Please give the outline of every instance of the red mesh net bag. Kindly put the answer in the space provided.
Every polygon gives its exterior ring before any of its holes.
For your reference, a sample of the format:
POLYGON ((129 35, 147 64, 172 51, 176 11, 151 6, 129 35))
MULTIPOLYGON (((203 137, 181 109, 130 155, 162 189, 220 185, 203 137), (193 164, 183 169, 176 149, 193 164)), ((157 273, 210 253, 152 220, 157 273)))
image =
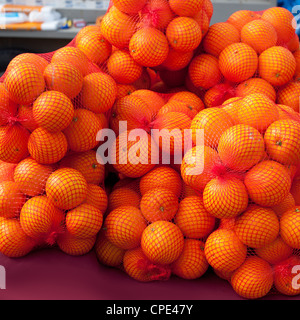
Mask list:
POLYGON ((234 13, 226 21, 210 25, 213 9, 212 1, 144 0, 113 0, 105 16, 99 18, 94 25, 83 28, 69 45, 54 52, 42 55, 23 54, 13 59, 0 83, 0 252, 12 257, 20 257, 45 245, 57 245, 64 253, 81 256, 94 248, 99 263, 119 269, 137 281, 145 282, 168 280, 173 276, 191 280, 202 278, 210 268, 219 277, 228 281, 238 296, 248 299, 258 299, 270 294, 295 295, 300 293, 297 275, 300 245, 300 192, 299 39, 295 33, 292 14, 285 9, 276 7, 260 12, 241 10, 234 13))

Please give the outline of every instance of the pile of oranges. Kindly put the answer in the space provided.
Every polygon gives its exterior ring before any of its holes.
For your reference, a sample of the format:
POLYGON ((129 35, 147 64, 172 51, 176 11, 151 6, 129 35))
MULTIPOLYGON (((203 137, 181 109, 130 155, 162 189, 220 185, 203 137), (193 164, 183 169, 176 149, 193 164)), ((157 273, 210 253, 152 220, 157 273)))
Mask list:
POLYGON ((81 255, 94 249, 99 263, 120 269, 137 281, 169 280, 171 275, 190 280, 199 279, 211 268, 218 277, 229 281, 236 293, 245 299, 257 299, 273 292, 289 295, 300 294, 299 285, 295 284, 293 267, 300 265, 300 118, 299 114, 300 76, 300 48, 293 15, 284 8, 274 7, 261 12, 242 10, 233 13, 226 22, 210 24, 214 9, 210 0, 113 0, 105 15, 97 20, 96 24, 82 29, 71 44, 52 53, 43 55, 24 54, 12 59, 0 85, 0 252, 10 257, 21 257, 42 246, 56 245, 66 254, 81 255), (109 152, 115 156, 115 162, 106 165, 99 160, 98 148, 103 143, 101 129, 110 128, 116 136, 109 152), (142 129, 143 133, 137 141, 135 129, 142 129), (113 185, 109 179, 112 174, 118 178, 113 185), (198 136, 202 130, 205 134, 199 144, 198 136), (184 142, 190 140, 189 148, 184 142))

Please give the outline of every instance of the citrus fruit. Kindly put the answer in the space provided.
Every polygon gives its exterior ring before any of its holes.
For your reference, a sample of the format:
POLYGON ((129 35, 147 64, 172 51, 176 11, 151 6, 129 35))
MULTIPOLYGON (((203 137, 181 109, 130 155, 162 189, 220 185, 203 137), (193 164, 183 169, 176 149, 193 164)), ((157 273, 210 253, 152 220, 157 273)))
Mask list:
POLYGON ((83 107, 97 114, 106 112, 111 109, 112 106, 115 101, 117 94, 117 87, 116 83, 113 78, 109 75, 99 72, 95 73, 92 73, 86 76, 83 81, 82 94, 82 101, 83 107))
POLYGON ((257 164, 251 169, 246 173, 244 182, 246 186, 249 196, 252 201, 258 205, 263 206, 271 206, 276 205, 283 201, 289 193, 291 186, 291 180, 290 176, 287 171, 283 165, 275 161, 269 160, 264 160, 257 164))
POLYGON ((67 140, 70 150, 77 152, 85 152, 90 150, 94 148, 98 145, 97 136, 100 131, 102 127, 100 120, 96 115, 96 114, 89 110, 79 108, 75 110, 74 115, 71 123, 63 132, 67 140))
POLYGON ((300 86, 300 82, 298 81, 291 81, 284 86, 280 88, 279 89, 277 93, 277 103, 285 105, 291 107, 294 111, 299 112, 299 104, 300 86))
POLYGON ((273 273, 272 268, 269 263, 262 259, 258 257, 254 256, 249 256, 246 260, 231 276, 231 283, 234 290, 238 295, 247 299, 258 299, 267 295, 270 291, 272 287, 273 283, 273 273))
POLYGON ((34 240, 27 235, 23 230, 21 226, 19 221, 15 219, 5 219, 0 222, 0 252, 6 256, 12 258, 16 258, 25 256, 33 250, 36 244, 34 240))
POLYGON ((89 238, 97 235, 101 228, 103 221, 103 213, 92 205, 83 203, 78 206, 67 213, 65 223, 66 223, 66 227, 69 233, 79 238, 89 238))
POLYGON ((267 81, 274 86, 281 86, 286 84, 291 81, 295 73, 296 69, 296 62, 294 57, 292 53, 287 49, 281 46, 274 46, 267 49, 261 53, 258 59, 258 72, 260 77, 267 81))
POLYGON ((184 239, 184 247, 182 252, 180 256, 176 261, 172 263, 172 273, 177 276, 181 278, 190 280, 199 278, 207 272, 209 265, 205 257, 204 250, 205 243, 201 241, 194 239, 184 239))
POLYGON ((28 150, 32 158, 41 164, 52 164, 56 163, 62 159, 65 155, 68 149, 68 143, 65 135, 61 131, 55 132, 50 132, 43 128, 39 127, 31 133, 28 142, 28 150))
POLYGON ((133 36, 131 37, 129 45, 129 51, 131 55, 135 62, 145 67, 154 67, 162 64, 167 57, 169 52, 169 47, 168 40, 164 33, 157 29, 152 27, 144 27, 135 32, 133 36))
POLYGON ((45 68, 44 75, 45 82, 48 90, 53 90, 61 92, 71 99, 75 98, 80 92, 82 88, 83 82, 83 76, 79 69, 73 65, 67 62, 61 62, 52 62, 45 68))
POLYGON ((172 20, 168 25, 166 31, 166 36, 171 47, 172 47, 178 51, 186 52, 195 50, 200 44, 202 39, 202 33, 201 29, 199 25, 193 18, 187 17, 177 17, 172 20))
POLYGON ((292 196, 293 194, 293 197, 295 201, 295 203, 297 206, 300 205, 300 180, 297 176, 293 181, 292 183, 291 190, 290 189, 292 196))
POLYGON ((199 12, 202 7, 204 2, 203 0, 198 1, 196 0, 190 0, 183 2, 179 0, 170 0, 169 3, 169 4, 171 8, 177 15, 182 16, 188 17, 189 16, 193 16, 198 10, 199 12))
POLYGON ((233 271, 242 265, 246 258, 247 254, 247 247, 239 239, 233 230, 222 228, 224 229, 218 229, 212 232, 208 237, 205 243, 205 256, 209 264, 215 269, 219 270, 223 272, 229 272, 233 271))
POLYGON ((275 240, 268 244, 262 247, 255 249, 255 253, 260 257, 268 262, 273 265, 279 263, 284 260, 288 258, 292 255, 293 251, 293 248, 292 248, 285 243, 279 235, 275 240))
POLYGON ((85 199, 87 195, 87 184, 86 180, 82 174, 78 170, 70 168, 62 168, 58 169, 51 174, 47 180, 46 185, 46 192, 47 196, 52 203, 59 208, 65 210, 69 210, 74 208, 81 204, 85 199))
POLYGON ((23 53, 16 56, 12 59, 10 61, 6 69, 6 71, 8 71, 15 67, 24 63, 28 63, 33 65, 37 67, 43 74, 44 70, 48 64, 48 61, 42 56, 38 54, 32 53, 23 53))
POLYGON ((126 13, 129 14, 135 14, 139 12, 146 4, 147 1, 145 0, 114 0, 113 4, 121 11, 126 13))
POLYGON ((14 173, 14 180, 18 185, 21 192, 29 196, 33 197, 44 193, 45 189, 46 182, 49 176, 53 171, 54 167, 50 165, 44 165, 39 163, 35 160, 30 157, 19 162, 16 167, 14 173))
POLYGON ((192 195, 194 196, 188 196, 180 201, 178 211, 174 219, 174 223, 179 227, 183 234, 185 238, 194 239, 201 239, 207 237, 212 231, 215 225, 216 221, 215 217, 214 217, 208 213, 204 206, 202 198, 198 196, 192 195))
POLYGON ((110 212, 114 210, 119 207, 126 205, 135 206, 133 207, 139 208, 140 206, 141 197, 138 193, 136 189, 136 191, 126 186, 124 186, 113 190, 112 191, 108 196, 108 212, 110 212))
POLYGON ((218 150, 219 156, 223 163, 230 169, 237 171, 246 171, 252 167, 260 161, 264 153, 265 147, 264 138, 257 129, 248 125, 244 124, 238 124, 229 128, 224 132, 220 138, 218 146, 218 150))
POLYGON ((181 231, 174 223, 167 221, 156 221, 147 226, 144 231, 142 235, 141 242, 141 247, 144 253, 148 259, 155 263, 165 265, 173 263, 174 261, 178 259, 182 252, 184 247, 184 237, 181 231))
POLYGON ((32 105, 26 105, 28 106, 22 105, 21 104, 18 108, 18 115, 17 113, 18 122, 26 129, 30 132, 32 132, 39 127, 39 126, 34 119, 32 105))
POLYGON ((202 41, 203 49, 206 53, 210 54, 216 57, 218 57, 223 50, 228 46, 234 43, 240 42, 240 34, 236 27, 231 24, 227 22, 218 22, 211 25, 202 41))
POLYGON ((272 209, 258 206, 256 205, 250 205, 248 209, 241 215, 237 217, 235 223, 234 230, 239 239, 246 245, 252 248, 259 248, 267 245, 274 241, 277 237, 279 233, 279 220, 276 214, 272 209))
POLYGON ((203 192, 203 202, 206 210, 213 216, 220 219, 223 218, 229 218, 237 216, 241 214, 247 208, 248 204, 248 194, 245 186, 243 182, 237 178, 233 177, 228 178, 224 176, 224 177, 215 178, 208 182, 203 192))
POLYGON ((125 85, 127 84, 117 84, 117 96, 116 98, 117 100, 122 98, 133 93, 133 92, 137 90, 135 86, 131 84, 125 85))
POLYGON ((183 52, 176 50, 172 47, 170 47, 169 50, 168 56, 160 66, 161 67, 166 69, 170 71, 178 71, 183 69, 187 67, 192 59, 194 55, 194 50, 183 52))
POLYGON ((225 81, 217 84, 209 89, 204 93, 204 103, 206 107, 206 108, 219 107, 226 101, 231 98, 235 97, 234 86, 233 84, 227 81, 225 81))
POLYGON ((0 83, 0 112, 1 110, 0 119, 0 124, 1 126, 6 125, 8 124, 9 120, 10 117, 14 117, 16 115, 17 111, 17 105, 10 100, 9 95, 3 83, 0 83))
POLYGON ((106 191, 101 187, 97 185, 93 184, 88 184, 88 189, 87 196, 83 203, 89 204, 92 205, 99 210, 104 214, 106 212, 108 205, 108 199, 106 191))
POLYGON ((138 208, 131 206, 121 206, 110 212, 107 216, 104 222, 104 228, 105 234, 108 240, 116 246, 122 249, 132 249, 136 248, 140 246, 142 234, 147 226, 147 224, 141 212, 138 208))
POLYGON ((284 119, 273 122, 268 128, 265 133, 264 138, 267 152, 271 159, 287 165, 298 165, 300 162, 300 144, 299 140, 300 128, 300 123, 297 121, 289 119, 284 119))
POLYGON ((291 247, 296 249, 300 249, 300 238, 299 234, 300 226, 300 207, 298 206, 297 206, 289 210, 284 213, 283 214, 280 219, 280 234, 284 242, 291 247))
POLYGON ((95 33, 97 34, 101 34, 101 30, 99 25, 97 24, 92 24, 94 25, 89 25, 84 27, 79 30, 74 40, 75 42, 75 46, 76 46, 78 42, 79 42, 81 38, 87 34, 95 33))
POLYGON ((5 87, 9 94, 10 99, 17 104, 21 104, 28 105, 32 103, 45 89, 45 82, 42 71, 34 65, 29 63, 20 63, 15 66, 9 70, 5 78, 4 83, 5 87))
POLYGON ((195 94, 189 91, 181 91, 174 93, 168 100, 168 102, 175 101, 179 101, 188 104, 190 109, 197 110, 195 111, 199 112, 205 108, 203 107, 205 107, 203 102, 202 99, 195 94))
POLYGON ((219 58, 219 67, 222 73, 227 80, 238 83, 246 80, 254 76, 256 72, 258 65, 258 58, 257 54, 254 49, 250 46, 246 44, 241 42, 242 43, 234 43, 228 46, 220 53, 219 58))
POLYGON ((17 165, 17 164, 12 163, 8 163, 0 160, 0 183, 7 181, 14 181, 14 172, 17 165))
POLYGON ((47 91, 40 95, 35 101, 33 105, 33 116, 35 121, 39 126, 44 128, 51 132, 61 131, 65 129, 71 123, 74 113, 74 107, 70 99, 64 94, 60 92, 52 90, 53 91, 47 91))
POLYGON ((236 27, 239 31, 241 31, 244 25, 252 21, 260 18, 260 15, 257 13, 251 10, 238 10, 231 14, 227 20, 227 22, 231 24, 236 27))
POLYGON ((179 205, 179 200, 177 196, 173 192, 166 188, 153 188, 146 192, 142 197, 140 203, 140 209, 144 217, 147 221, 151 223, 157 221, 171 221, 174 217, 177 212, 179 205))

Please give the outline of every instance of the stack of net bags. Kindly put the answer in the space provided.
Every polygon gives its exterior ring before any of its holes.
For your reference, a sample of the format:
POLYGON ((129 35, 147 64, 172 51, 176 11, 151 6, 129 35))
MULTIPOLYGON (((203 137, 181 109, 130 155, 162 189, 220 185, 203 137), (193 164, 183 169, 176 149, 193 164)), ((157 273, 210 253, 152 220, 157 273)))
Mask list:
POLYGON ((115 0, 110 2, 107 13, 93 25, 83 28, 69 45, 52 53, 40 55, 23 54, 13 59, 1 80, 0 175, 0 252, 11 257, 20 257, 45 246, 57 246, 67 254, 81 255, 94 250, 100 264, 121 270, 130 277, 141 282, 166 281, 173 277, 199 281, 210 270, 229 283, 238 295, 247 299, 257 299, 270 294, 296 295, 300 293, 295 270, 300 263, 300 138, 299 94, 300 52, 294 17, 287 9, 276 7, 260 12, 241 10, 232 14, 227 21, 211 24, 213 6, 210 0, 115 0))

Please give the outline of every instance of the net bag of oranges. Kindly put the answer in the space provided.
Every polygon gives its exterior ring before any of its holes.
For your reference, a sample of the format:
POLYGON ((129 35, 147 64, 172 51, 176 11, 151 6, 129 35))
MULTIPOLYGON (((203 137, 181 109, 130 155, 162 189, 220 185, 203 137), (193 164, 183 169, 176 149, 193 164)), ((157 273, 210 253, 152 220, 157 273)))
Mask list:
POLYGON ((213 270, 217 276, 228 281, 239 296, 248 299, 257 299, 270 294, 296 295, 300 293, 293 271, 299 263, 300 235, 300 191, 299 40, 295 33, 293 15, 285 9, 274 7, 263 12, 237 11, 225 21, 211 25, 213 7, 210 0, 188 1, 168 0, 113 0, 105 15, 97 20, 95 25, 83 28, 69 45, 54 52, 41 55, 24 54, 13 59, 0 83, 1 114, 0 119, 0 252, 11 257, 20 257, 46 245, 56 245, 67 254, 80 255, 94 250, 100 264, 120 269, 129 277, 142 282, 169 280, 174 276, 193 281, 204 276, 208 270, 213 270), (102 132, 107 127, 114 133, 114 141, 108 144, 102 132), (203 140, 198 140, 199 132, 204 132, 203 140), (112 175, 117 181, 112 184, 112 175))

